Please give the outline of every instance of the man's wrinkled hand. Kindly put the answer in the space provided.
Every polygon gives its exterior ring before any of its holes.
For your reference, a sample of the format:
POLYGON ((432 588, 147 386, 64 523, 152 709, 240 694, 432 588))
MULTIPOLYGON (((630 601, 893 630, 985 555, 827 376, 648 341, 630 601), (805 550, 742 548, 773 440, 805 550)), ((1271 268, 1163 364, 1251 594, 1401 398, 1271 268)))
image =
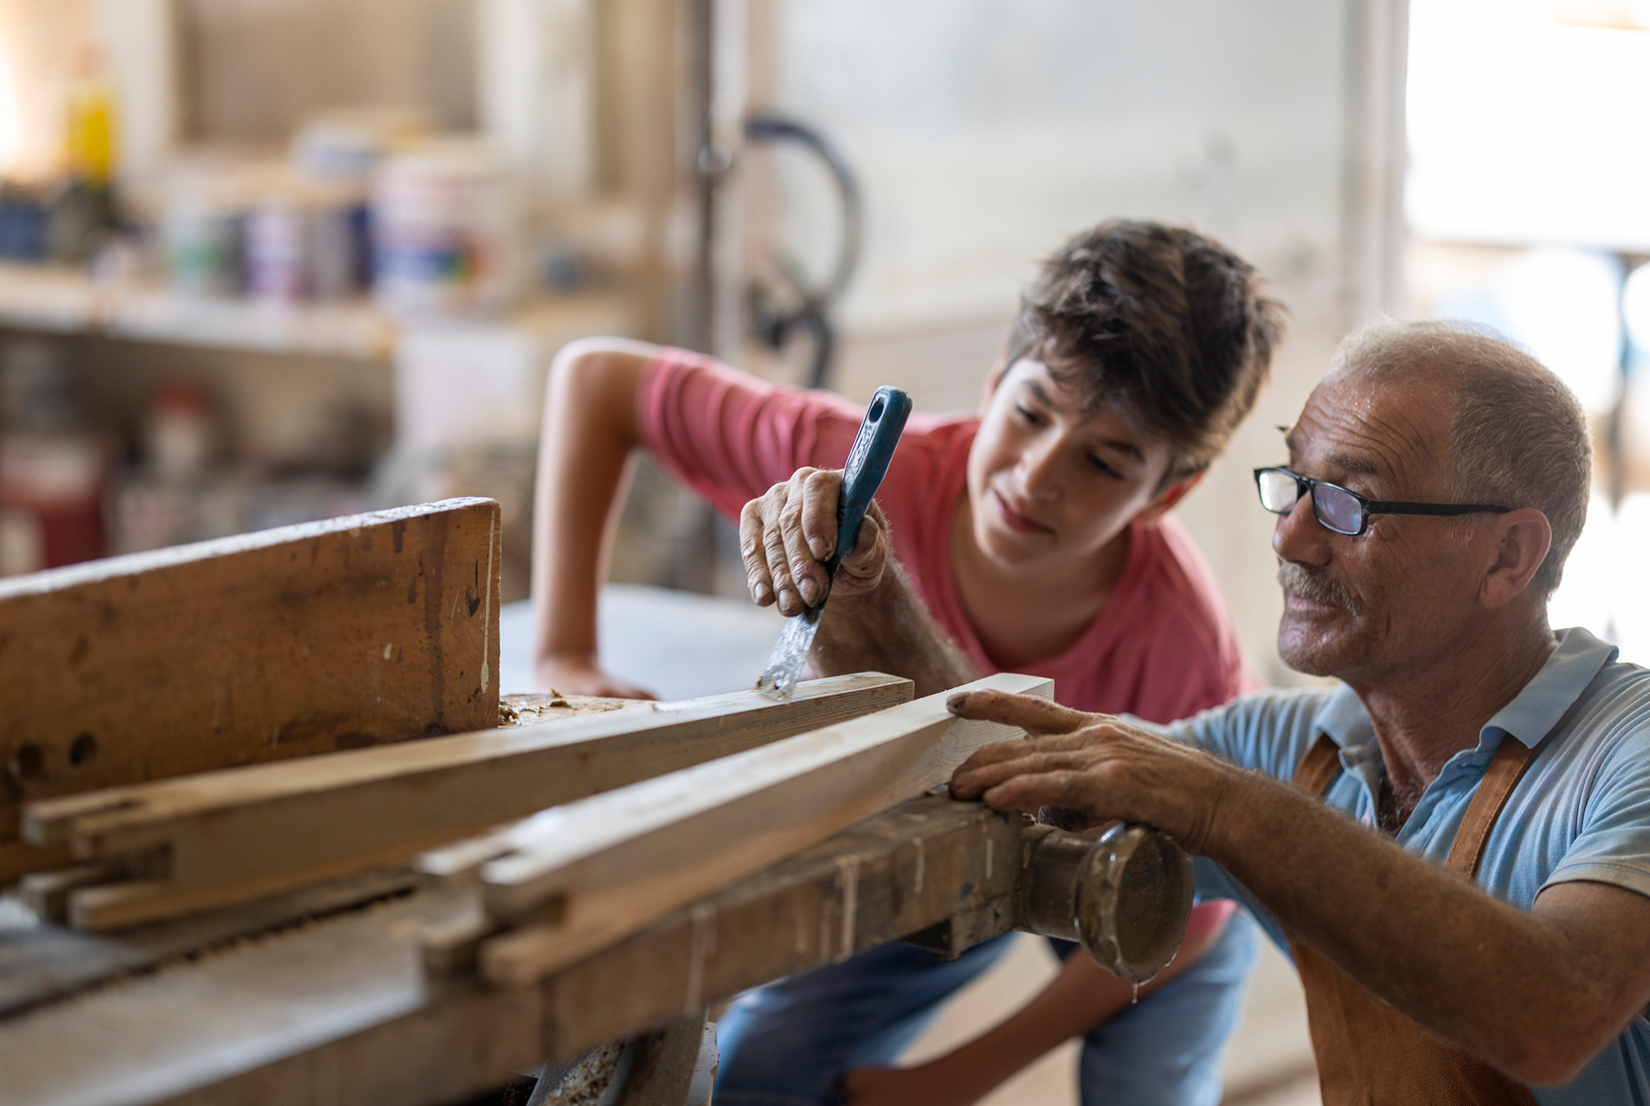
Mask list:
POLYGON ((781 613, 790 617, 822 602, 833 590, 840 595, 865 594, 879 585, 888 555, 887 524, 877 504, 873 501, 860 528, 854 549, 842 560, 833 583, 824 566, 837 549, 837 510, 843 472, 803 467, 790 478, 744 506, 740 522, 740 547, 752 600, 762 606, 777 604, 781 613))
MULTIPOLYGON (((1127 725, 1113 716, 1080 712, 1037 698, 989 690, 955 694, 946 705, 958 717, 1009 724, 1027 731, 1025 740, 998 743, 978 750, 954 773, 950 788, 955 798, 981 800, 998 810, 1081 812, 1083 823, 1091 825, 1114 820, 1146 823, 1167 832, 1192 853, 1203 852, 1235 769, 1214 757, 1127 725)), ((1069 828, 1072 818, 1056 819, 1069 828)))

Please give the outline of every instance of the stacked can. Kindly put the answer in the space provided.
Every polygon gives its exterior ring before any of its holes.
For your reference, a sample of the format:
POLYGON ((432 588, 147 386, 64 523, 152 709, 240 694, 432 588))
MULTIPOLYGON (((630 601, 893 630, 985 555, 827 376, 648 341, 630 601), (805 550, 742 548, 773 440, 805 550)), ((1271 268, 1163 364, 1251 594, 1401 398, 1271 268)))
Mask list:
POLYGON ((373 217, 376 298, 383 310, 402 316, 476 314, 507 307, 516 290, 513 198, 509 174, 503 162, 478 142, 450 142, 388 159, 380 169, 374 194, 373 217))

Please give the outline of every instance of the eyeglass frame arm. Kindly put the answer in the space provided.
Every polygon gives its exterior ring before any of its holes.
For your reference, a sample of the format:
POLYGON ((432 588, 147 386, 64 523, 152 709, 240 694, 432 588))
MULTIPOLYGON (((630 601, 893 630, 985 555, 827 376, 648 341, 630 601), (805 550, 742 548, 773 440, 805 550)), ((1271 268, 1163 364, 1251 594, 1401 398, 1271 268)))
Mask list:
MULTIPOLYGON (((1330 487, 1351 497, 1361 505, 1362 524, 1356 533, 1347 534, 1326 525, 1318 514, 1315 497, 1313 501, 1314 518, 1332 532, 1353 536, 1360 536, 1367 531, 1369 516, 1375 514, 1399 514, 1441 516, 1456 516, 1474 513, 1507 513, 1519 508, 1480 504, 1434 504, 1403 501, 1385 501, 1373 500, 1339 485, 1303 476, 1281 466, 1261 466, 1252 471, 1259 491, 1259 482, 1263 473, 1278 472, 1290 476, 1297 484, 1296 504, 1302 498, 1313 497, 1317 486, 1330 487)), ((1263 497, 1263 509, 1280 516, 1288 513, 1294 506, 1280 512, 1265 506, 1263 497)))

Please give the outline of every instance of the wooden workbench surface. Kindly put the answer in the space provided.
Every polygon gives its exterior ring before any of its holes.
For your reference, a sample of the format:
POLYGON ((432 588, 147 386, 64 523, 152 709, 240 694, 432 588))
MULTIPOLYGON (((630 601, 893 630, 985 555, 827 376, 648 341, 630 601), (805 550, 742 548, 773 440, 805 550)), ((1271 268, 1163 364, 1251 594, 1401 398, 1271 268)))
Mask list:
POLYGON ((428 980, 419 957, 425 928, 459 923, 479 907, 468 888, 430 888, 266 936, 232 943, 204 956, 103 986, 0 1022, 0 1070, 7 1073, 6 1102, 35 1104, 242 1103, 450 1102, 503 1082, 511 1073, 656 1024, 674 1015, 785 974, 835 961, 962 912, 993 915, 1006 930, 1018 849, 1018 825, 980 806, 931 796, 906 805, 687 909, 532 988, 492 990, 473 982, 428 980))
MULTIPOLYGON (((198 914, 178 921, 145 926, 112 936, 38 923, 32 914, 15 900, 0 898, 0 1019, 124 973, 150 970, 180 956, 192 955, 243 937, 276 930, 297 920, 326 915, 411 889, 422 882, 407 864, 397 864, 320 882, 298 891, 227 909, 198 914)), ((540 694, 505 695, 500 715, 502 725, 524 724, 603 713, 644 704, 618 699, 540 694)))
MULTIPOLYGON (((980 806, 931 797, 916 800, 676 913, 623 942, 524 989, 489 989, 472 980, 428 978, 421 959, 424 936, 480 916, 474 887, 418 884, 401 868, 353 877, 382 884, 347 888, 341 881, 306 889, 305 920, 293 922, 292 901, 238 908, 267 911, 266 932, 224 940, 222 933, 264 928, 255 918, 206 915, 113 938, 46 929, 0 932, 0 1060, 5 1102, 37 1104, 234 1103, 447 1103, 502 1083, 515 1071, 659 1024, 670 1017, 788 973, 832 962, 960 914, 976 919, 972 940, 1006 929, 1018 856, 1019 825, 980 806), (338 907, 372 893, 383 896, 364 906, 338 907)), ((522 722, 623 707, 623 702, 520 695, 507 703, 522 722)))

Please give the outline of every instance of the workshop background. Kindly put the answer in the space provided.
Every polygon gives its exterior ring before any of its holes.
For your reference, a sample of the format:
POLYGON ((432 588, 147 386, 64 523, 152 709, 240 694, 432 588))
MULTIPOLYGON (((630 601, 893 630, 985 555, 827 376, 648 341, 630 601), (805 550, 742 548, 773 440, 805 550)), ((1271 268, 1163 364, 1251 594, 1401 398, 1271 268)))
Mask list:
MULTIPOLYGON (((1650 536, 1650 148, 1640 132, 1650 104, 1650 3, 1636 0, 220 0, 0 0, 0 575, 445 495, 486 494, 505 506, 505 599, 526 597, 532 473, 544 373, 555 348, 578 335, 620 334, 700 348, 774 379, 826 385, 856 399, 895 383, 927 410, 971 408, 1036 261, 1072 231, 1114 214, 1195 223, 1255 261, 1292 312, 1291 335, 1255 414, 1182 512, 1224 587, 1254 671, 1287 683, 1271 644, 1279 608, 1266 514, 1255 503, 1249 469, 1281 458, 1280 438, 1345 331, 1378 312, 1477 319, 1506 330, 1566 378, 1593 416, 1599 463, 1594 508, 1553 607, 1554 624, 1582 624, 1650 661, 1650 590, 1637 566, 1650 536)), ((736 606, 741 587, 731 529, 645 464, 628 503, 613 566, 614 589, 603 611, 615 668, 633 680, 685 694, 724 690, 715 660, 690 671, 641 629, 669 617, 764 654, 775 623, 736 606)), ((1260 973, 1228 1070, 1231 1102, 1316 1101, 1294 978, 1275 955, 1260 973)), ((914 1049, 931 1053, 1047 978, 1046 957, 1029 941, 914 1049)), ((1069 1047, 992 1096, 994 1102, 1072 1102, 1069 1047)), ((506 611, 506 691, 526 690, 524 607, 506 611)))

